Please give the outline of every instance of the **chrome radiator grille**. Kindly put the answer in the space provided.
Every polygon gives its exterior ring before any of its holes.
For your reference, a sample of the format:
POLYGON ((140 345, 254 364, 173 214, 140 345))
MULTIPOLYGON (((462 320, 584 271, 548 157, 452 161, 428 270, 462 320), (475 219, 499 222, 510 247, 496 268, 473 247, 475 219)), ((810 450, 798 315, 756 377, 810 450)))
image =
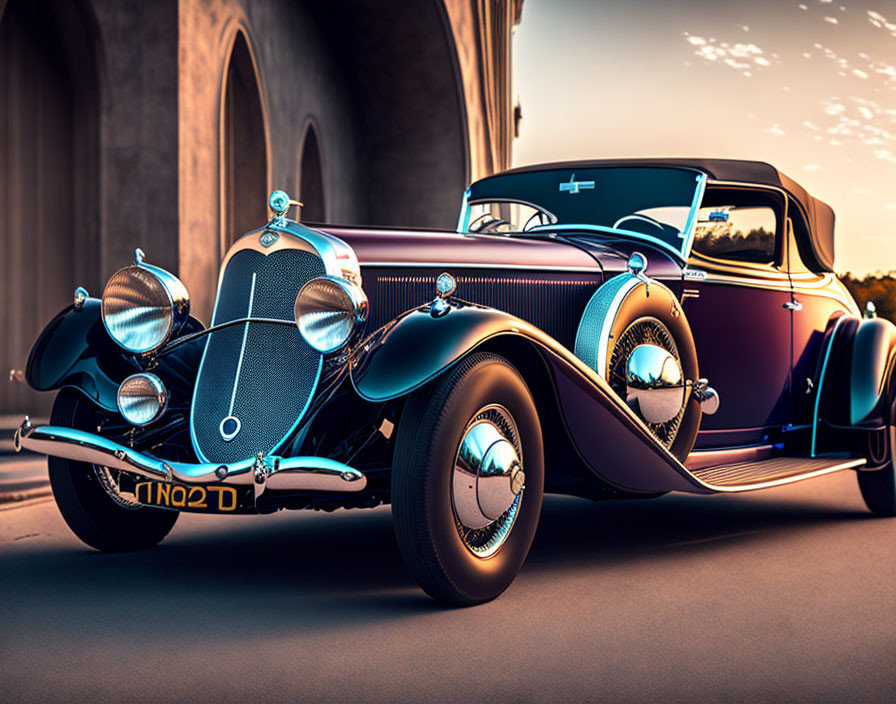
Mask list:
MULTIPOLYGON (((261 323, 246 323, 226 328, 209 335, 196 383, 191 412, 191 430, 194 448, 200 460, 223 463, 241 460, 276 449, 300 420, 317 386, 322 357, 305 342, 296 327, 261 323)), ((314 254, 299 250, 279 250, 267 256, 255 250, 244 249, 232 256, 223 275, 213 318, 213 325, 246 317, 291 320, 296 296, 304 282, 325 273, 323 261, 314 254)))

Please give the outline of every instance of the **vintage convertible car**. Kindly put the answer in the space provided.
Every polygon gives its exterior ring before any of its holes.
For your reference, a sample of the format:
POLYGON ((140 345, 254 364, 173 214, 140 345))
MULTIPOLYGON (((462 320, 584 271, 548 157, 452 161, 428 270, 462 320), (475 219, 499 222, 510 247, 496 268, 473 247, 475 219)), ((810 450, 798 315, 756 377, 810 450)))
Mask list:
POLYGON ((652 497, 671 491, 705 494, 750 491, 853 468, 868 507, 878 515, 896 514, 896 479, 893 462, 896 328, 867 308, 864 315, 833 273, 834 212, 790 179, 765 163, 727 160, 664 159, 580 162, 519 168, 477 181, 463 195, 457 233, 305 225, 285 218, 293 202, 280 190, 270 195, 271 221, 237 240, 223 260, 213 319, 208 329, 190 316, 187 290, 175 276, 145 262, 142 254, 110 278, 99 300, 82 289, 36 340, 25 375, 35 390, 60 389, 49 426, 34 427, 27 418, 15 434, 16 447, 48 454, 53 494, 68 525, 87 545, 110 552, 158 544, 182 511, 237 513, 391 505, 398 545, 412 575, 429 595, 452 604, 473 604, 496 597, 513 581, 531 546, 545 491, 594 498, 652 497))

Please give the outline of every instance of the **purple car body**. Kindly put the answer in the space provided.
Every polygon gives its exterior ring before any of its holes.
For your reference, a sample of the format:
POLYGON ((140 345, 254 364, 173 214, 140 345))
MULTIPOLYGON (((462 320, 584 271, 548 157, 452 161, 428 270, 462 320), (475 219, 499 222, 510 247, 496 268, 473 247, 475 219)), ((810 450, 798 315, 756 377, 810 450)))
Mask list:
POLYGON ((238 240, 225 258, 211 327, 189 318, 187 290, 169 274, 138 261, 114 275, 101 301, 80 294, 45 330, 33 349, 26 376, 34 389, 62 389, 52 425, 36 428, 27 420, 16 434, 16 446, 51 454, 51 477, 63 515, 81 539, 101 549, 121 549, 159 542, 173 523, 172 511, 269 512, 284 508, 350 508, 392 503, 399 544, 413 575, 429 594, 451 603, 470 604, 493 598, 509 585, 529 549, 544 491, 598 498, 648 497, 674 490, 706 494, 760 489, 847 469, 857 470, 863 494, 874 513, 896 514, 896 476, 893 463, 895 326, 859 308, 834 273, 834 219, 832 210, 768 164, 733 160, 641 159, 550 164, 516 169, 475 182, 464 194, 456 232, 304 225, 284 217, 292 203, 282 191, 271 195, 272 221, 238 240), (85 527, 79 516, 101 496, 116 505, 105 519, 123 537, 113 540, 85 527), (120 527, 140 513, 153 529, 120 527))

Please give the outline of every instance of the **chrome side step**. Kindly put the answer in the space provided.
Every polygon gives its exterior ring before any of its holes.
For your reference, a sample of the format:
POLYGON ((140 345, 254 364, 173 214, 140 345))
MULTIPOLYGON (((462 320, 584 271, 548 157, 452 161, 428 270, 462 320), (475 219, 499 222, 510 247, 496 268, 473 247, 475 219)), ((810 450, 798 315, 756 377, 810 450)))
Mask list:
POLYGON ((784 457, 778 457, 759 461, 720 465, 692 470, 692 475, 713 491, 722 492, 739 492, 767 488, 803 480, 846 469, 854 469, 866 464, 866 459, 784 457))

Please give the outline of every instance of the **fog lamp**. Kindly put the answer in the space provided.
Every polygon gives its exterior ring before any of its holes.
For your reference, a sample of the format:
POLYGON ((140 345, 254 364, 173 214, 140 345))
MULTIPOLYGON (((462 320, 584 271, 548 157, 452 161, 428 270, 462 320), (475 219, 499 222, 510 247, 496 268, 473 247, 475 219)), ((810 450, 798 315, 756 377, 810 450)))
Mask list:
POLYGON ((139 373, 126 378, 119 387, 117 398, 117 404, 120 412, 127 422, 137 426, 144 426, 156 420, 163 415, 167 407, 168 399, 168 393, 163 383, 156 375, 149 373, 139 373))

